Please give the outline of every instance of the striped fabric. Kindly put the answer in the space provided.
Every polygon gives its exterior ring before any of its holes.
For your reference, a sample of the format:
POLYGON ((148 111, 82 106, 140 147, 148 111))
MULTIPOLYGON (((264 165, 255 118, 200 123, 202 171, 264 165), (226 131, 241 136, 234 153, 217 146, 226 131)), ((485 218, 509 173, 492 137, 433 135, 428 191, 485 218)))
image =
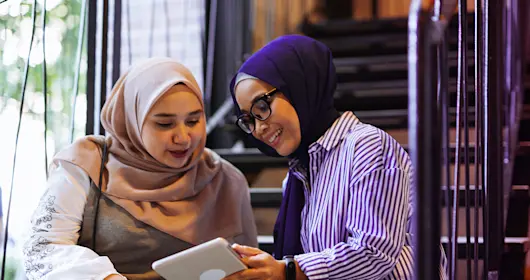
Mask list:
MULTIPOLYGON (((413 210, 412 168, 409 156, 399 144, 385 132, 370 125, 361 123, 352 112, 345 112, 322 137, 309 147, 311 185, 307 180, 307 171, 302 168, 296 160, 291 160, 289 164, 296 177, 304 182, 306 204, 302 213, 301 241, 305 254, 294 256, 309 279, 412 279, 413 269, 413 254, 411 230, 413 210)), ((439 271, 445 272, 445 255, 441 249, 442 261, 439 271)), ((441 279, 445 279, 445 274, 441 273, 441 279)))

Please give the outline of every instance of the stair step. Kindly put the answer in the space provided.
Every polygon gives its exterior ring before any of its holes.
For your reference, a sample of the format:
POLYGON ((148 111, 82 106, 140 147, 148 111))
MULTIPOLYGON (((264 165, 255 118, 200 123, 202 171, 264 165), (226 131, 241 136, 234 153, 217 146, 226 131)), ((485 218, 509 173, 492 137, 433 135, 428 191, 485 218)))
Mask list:
MULTIPOLYGON (((375 19, 367 21, 341 20, 329 20, 324 24, 305 24, 306 28, 302 30, 306 35, 318 38, 325 38, 341 36, 345 36, 353 34, 363 35, 370 34, 407 34, 408 30, 408 18, 395 18, 393 19, 375 19)), ((468 26, 469 34, 473 34, 474 26, 474 13, 468 13, 468 26)), ((458 21, 457 17, 453 17, 449 23, 448 29, 456 32, 458 21)))
MULTIPOLYGON (((525 252, 528 250, 529 238, 525 237, 523 238, 505 237, 505 253, 516 253, 525 252)), ((272 253, 274 246, 274 240, 272 236, 263 236, 258 236, 259 248, 265 252, 272 253)), ((464 236, 460 236, 457 238, 458 248, 458 259, 466 259, 466 244, 467 238, 464 236)), ((485 250, 483 237, 478 237, 479 249, 479 258, 483 260, 485 250)), ((447 236, 441 236, 441 243, 446 251, 447 253, 448 240, 449 240, 447 236)), ((473 258, 474 237, 471 237, 471 257, 473 258)))
POLYGON ((279 208, 283 197, 282 187, 276 188, 269 188, 251 187, 250 190, 251 203, 253 208, 279 208))
MULTIPOLYGON (((281 187, 271 188, 252 187, 250 189, 251 203, 253 208, 276 208, 280 207, 282 199, 283 191, 281 187)), ((512 197, 525 197, 528 201, 529 189, 528 185, 517 185, 512 187, 512 197)), ((465 206, 466 202, 466 186, 459 186, 459 199, 458 206, 465 206)), ((469 186, 470 202, 470 207, 475 207, 475 185, 469 186)), ((442 205, 448 205, 445 194, 447 187, 443 186, 441 189, 442 205)), ((450 203, 452 203, 455 194, 451 191, 450 196, 450 203)), ((454 186, 452 186, 450 190, 454 190, 454 186)), ((482 201, 478 204, 482 206, 482 201)))
MULTIPOLYGON (((348 70, 352 69, 351 67, 365 66, 384 65, 401 66, 398 68, 391 68, 394 69, 399 69, 407 71, 408 69, 408 58, 406 53, 395 55, 370 56, 368 57, 364 56, 346 57, 335 58, 334 61, 338 73, 341 73, 341 70, 348 70)), ((448 53, 448 66, 454 67, 458 65, 458 52, 453 51, 448 53)), ((474 64, 474 52, 468 52, 468 64, 474 64)))
MULTIPOLYGON (((360 100, 364 98, 368 99, 372 99, 376 101, 384 102, 386 97, 399 97, 408 102, 408 82, 405 77, 404 79, 393 80, 371 81, 366 81, 365 79, 361 79, 354 81, 346 81, 343 79, 337 86, 336 92, 334 98, 343 101, 348 99, 344 98, 356 98, 360 100)), ((456 99, 457 85, 456 80, 450 80, 448 83, 448 91, 453 107, 456 99)), ((470 95, 470 104, 474 104, 474 92, 474 78, 469 78, 467 88, 470 95)), ((530 101, 530 81, 524 84, 525 88, 525 94, 529 97, 524 99, 528 104, 530 101)), ((372 75, 378 75, 378 73, 372 73, 372 75)), ((341 77, 346 77, 339 75, 339 82, 341 77)), ((525 110, 524 114, 530 114, 525 110)), ((396 107, 399 108, 408 108, 406 107, 396 107)))
MULTIPOLYGON (((329 38, 314 38, 327 45, 335 58, 357 56, 363 56, 368 57, 373 56, 407 54, 408 40, 406 33, 400 34, 384 34, 360 35, 353 35, 329 38)), ((458 39, 454 36, 449 38, 448 43, 448 50, 453 51, 458 49, 458 39)), ((467 36, 468 43, 467 46, 468 51, 472 51, 474 47, 474 35, 467 36)))
MULTIPOLYGON (((348 68, 348 72, 343 66, 337 76, 338 85, 340 86, 344 83, 353 83, 358 82, 362 83, 377 82, 381 82, 383 83, 395 81, 406 81, 408 73, 407 68, 400 64, 375 64, 369 65, 348 68)), ((457 69, 457 65, 453 66, 448 66, 448 78, 450 82, 456 83, 457 69)), ((468 73, 473 73, 474 65, 468 65, 468 73)), ((474 85, 474 79, 471 77, 467 80, 470 85, 474 85)))
MULTIPOLYGON (((343 81, 337 85, 337 91, 334 97, 351 96, 369 98, 374 97, 376 98, 390 96, 398 96, 408 98, 408 83, 405 77, 405 79, 377 81, 376 82, 363 80, 351 82, 347 81, 343 81)), ((457 85, 456 81, 449 81, 448 88, 449 93, 453 95, 455 94, 457 85)), ((474 79, 468 79, 468 93, 474 92, 474 79)))

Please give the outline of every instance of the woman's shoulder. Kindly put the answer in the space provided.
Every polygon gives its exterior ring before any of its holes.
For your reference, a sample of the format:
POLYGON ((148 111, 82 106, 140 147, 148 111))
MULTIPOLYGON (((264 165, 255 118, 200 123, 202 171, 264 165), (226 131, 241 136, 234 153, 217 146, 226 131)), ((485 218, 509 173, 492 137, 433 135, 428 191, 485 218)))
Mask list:
POLYGON ((90 188, 91 182, 88 173, 80 167, 68 161, 58 159, 54 159, 50 166, 50 170, 46 185, 46 189, 52 194, 60 200, 75 200, 81 195, 81 201, 85 200, 90 188))
POLYGON ((103 147, 105 143, 110 144, 110 141, 103 136, 85 136, 75 141, 63 149, 54 156, 54 161, 63 161, 71 163, 83 169, 93 179, 97 177, 101 168, 101 163, 103 147))
POLYGON ((386 132, 381 129, 371 125, 360 123, 345 137, 344 145, 348 151, 352 154, 354 162, 358 165, 365 165, 369 162, 372 162, 373 166, 379 166, 379 168, 402 168, 409 165, 410 158, 399 142, 386 132))
POLYGON ((101 159, 101 151, 104 144, 106 140, 103 136, 87 136, 80 138, 68 145, 60 151, 54 156, 54 160, 61 160, 71 162, 75 164, 80 165, 79 163, 94 159, 101 159))
POLYGON ((358 123, 355 127, 348 132, 344 138, 343 145, 344 146, 351 149, 356 152, 363 152, 362 148, 367 148, 371 147, 374 152, 380 148, 385 140, 387 140, 386 133, 380 129, 374 126, 367 124, 362 123, 358 123))
POLYGON ((345 143, 352 146, 356 147, 370 145, 376 145, 381 148, 382 151, 389 148, 393 146, 397 146, 401 147, 398 141, 387 132, 379 128, 372 125, 363 123, 359 123, 346 135, 345 139, 345 143))

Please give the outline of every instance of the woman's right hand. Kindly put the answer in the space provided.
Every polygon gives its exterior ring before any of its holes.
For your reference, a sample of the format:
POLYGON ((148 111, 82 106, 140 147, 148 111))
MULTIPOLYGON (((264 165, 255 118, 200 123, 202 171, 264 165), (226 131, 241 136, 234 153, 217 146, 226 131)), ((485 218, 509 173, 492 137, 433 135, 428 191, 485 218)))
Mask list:
POLYGON ((106 280, 126 280, 127 278, 121 275, 117 274, 112 274, 103 279, 106 280))

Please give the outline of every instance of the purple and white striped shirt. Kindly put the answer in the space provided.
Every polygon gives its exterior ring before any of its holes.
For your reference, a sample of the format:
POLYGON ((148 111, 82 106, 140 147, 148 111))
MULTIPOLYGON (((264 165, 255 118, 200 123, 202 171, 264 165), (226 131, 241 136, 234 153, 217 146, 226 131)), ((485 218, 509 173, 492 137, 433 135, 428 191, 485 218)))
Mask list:
MULTIPOLYGON (((307 171, 301 167, 296 159, 290 161, 289 166, 294 175, 304 182, 306 204, 302 212, 301 242, 305 253, 295 257, 301 268, 309 279, 412 279, 413 271, 413 253, 411 227, 413 211, 412 168, 409 156, 396 140, 383 131, 370 125, 361 123, 352 112, 345 112, 327 131, 324 135, 309 147, 311 184, 307 182, 307 171)), ((445 256, 442 252, 441 278, 444 279, 445 256)))

